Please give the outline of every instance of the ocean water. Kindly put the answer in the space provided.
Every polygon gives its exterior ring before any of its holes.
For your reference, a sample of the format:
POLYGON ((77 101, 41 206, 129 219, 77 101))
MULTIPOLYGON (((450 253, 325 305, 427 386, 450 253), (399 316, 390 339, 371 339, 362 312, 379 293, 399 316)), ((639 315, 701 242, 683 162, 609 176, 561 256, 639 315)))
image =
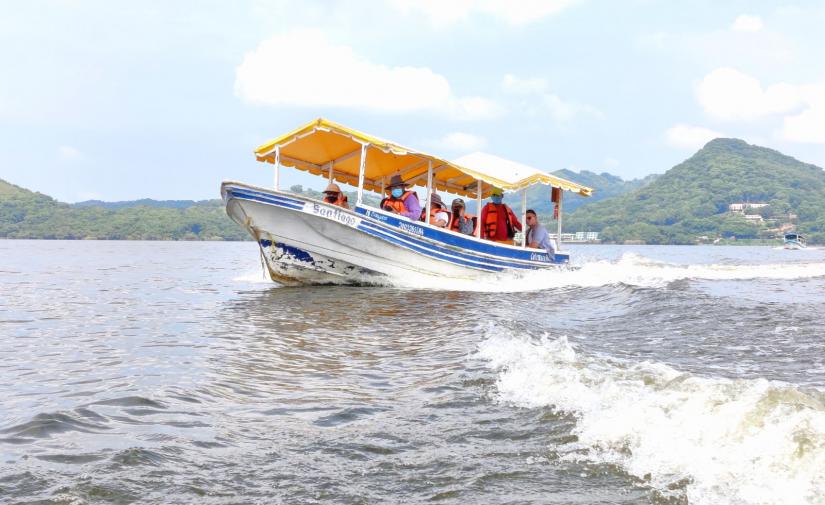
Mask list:
POLYGON ((575 270, 512 275, 474 283, 396 281, 394 286, 378 288, 325 287, 280 288, 263 277, 255 243, 0 241, 0 504, 185 503, 228 504, 300 503, 825 504, 825 250, 788 251, 755 247, 571 246, 575 270))

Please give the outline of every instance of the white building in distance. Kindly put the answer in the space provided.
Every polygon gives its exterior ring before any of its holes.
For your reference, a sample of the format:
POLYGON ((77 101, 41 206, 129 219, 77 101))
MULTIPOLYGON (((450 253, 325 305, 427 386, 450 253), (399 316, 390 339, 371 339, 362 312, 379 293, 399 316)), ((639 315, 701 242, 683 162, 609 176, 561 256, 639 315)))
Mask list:
POLYGON ((764 203, 734 203, 729 205, 729 211, 732 213, 738 213, 742 214, 745 210, 750 209, 756 209, 768 206, 770 204, 764 203))

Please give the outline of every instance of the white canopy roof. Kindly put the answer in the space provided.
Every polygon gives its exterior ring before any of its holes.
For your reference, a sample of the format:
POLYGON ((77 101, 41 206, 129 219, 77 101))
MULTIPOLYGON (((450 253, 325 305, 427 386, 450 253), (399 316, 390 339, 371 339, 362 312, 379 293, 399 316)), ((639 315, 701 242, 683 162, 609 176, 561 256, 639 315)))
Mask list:
POLYGON ((452 162, 462 167, 469 173, 476 172, 476 177, 495 185, 505 190, 519 190, 537 183, 547 184, 567 190, 577 192, 588 197, 593 190, 527 165, 483 152, 475 152, 457 159, 452 162))

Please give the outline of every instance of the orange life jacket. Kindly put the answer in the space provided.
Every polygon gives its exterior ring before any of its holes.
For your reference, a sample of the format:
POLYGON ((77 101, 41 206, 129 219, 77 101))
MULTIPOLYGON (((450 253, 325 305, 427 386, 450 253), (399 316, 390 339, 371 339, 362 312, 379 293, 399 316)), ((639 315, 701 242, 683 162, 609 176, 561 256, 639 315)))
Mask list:
POLYGON ((339 192, 337 198, 332 200, 326 195, 323 200, 326 204, 327 203, 341 207, 347 209, 349 209, 347 196, 343 192, 339 192))
POLYGON ((405 191, 403 195, 398 199, 393 198, 389 197, 384 198, 380 203, 381 209, 386 209, 387 206, 391 207, 394 210, 399 213, 407 211, 406 202, 410 195, 417 194, 412 191, 405 191))
MULTIPOLYGON (((449 228, 453 231, 460 232, 459 216, 457 215, 452 215, 449 228)), ((478 218, 474 215, 466 213, 463 216, 467 219, 471 220, 473 224, 473 235, 475 235, 478 227, 478 218)))
MULTIPOLYGON (((452 219, 452 213, 445 209, 438 209, 432 206, 430 210, 429 224, 436 225, 436 214, 442 212, 446 213, 448 217, 445 227, 449 226, 452 219)), ((425 214, 427 209, 423 209, 421 215, 420 220, 424 221, 425 214)))
POLYGON ((497 215, 499 206, 504 207, 506 214, 507 212, 506 222, 509 222, 509 228, 507 231, 508 238, 512 238, 515 234, 515 227, 512 222, 517 219, 511 209, 505 204, 497 205, 489 202, 485 207, 487 210, 484 223, 482 223, 484 237, 492 240, 496 240, 497 224, 497 215))

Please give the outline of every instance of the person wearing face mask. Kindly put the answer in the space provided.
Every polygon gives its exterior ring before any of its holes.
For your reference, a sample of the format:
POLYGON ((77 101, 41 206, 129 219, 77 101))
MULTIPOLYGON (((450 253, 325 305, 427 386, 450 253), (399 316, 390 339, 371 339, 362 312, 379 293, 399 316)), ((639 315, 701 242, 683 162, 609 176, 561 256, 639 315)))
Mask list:
POLYGON ((393 175, 390 181, 388 188, 390 191, 390 195, 381 201, 380 206, 383 210, 399 214, 410 219, 418 220, 421 213, 421 207, 416 193, 412 191, 407 190, 408 185, 402 180, 400 175, 393 175))
POLYGON ((475 230, 477 220, 476 216, 466 213, 464 200, 460 198, 457 198, 452 201, 451 207, 452 211, 452 217, 450 225, 450 229, 459 233, 467 235, 473 235, 475 230))
POLYGON ((347 209, 349 208, 347 198, 341 191, 339 186, 331 182, 327 187, 324 192, 324 196, 323 201, 327 203, 341 207, 347 209))
POLYGON ((506 243, 511 243, 516 230, 522 231, 522 226, 514 213, 510 207, 503 203, 503 191, 498 188, 494 188, 491 193, 491 201, 486 204, 482 210, 481 217, 482 228, 481 231, 481 237, 492 241, 506 243))

